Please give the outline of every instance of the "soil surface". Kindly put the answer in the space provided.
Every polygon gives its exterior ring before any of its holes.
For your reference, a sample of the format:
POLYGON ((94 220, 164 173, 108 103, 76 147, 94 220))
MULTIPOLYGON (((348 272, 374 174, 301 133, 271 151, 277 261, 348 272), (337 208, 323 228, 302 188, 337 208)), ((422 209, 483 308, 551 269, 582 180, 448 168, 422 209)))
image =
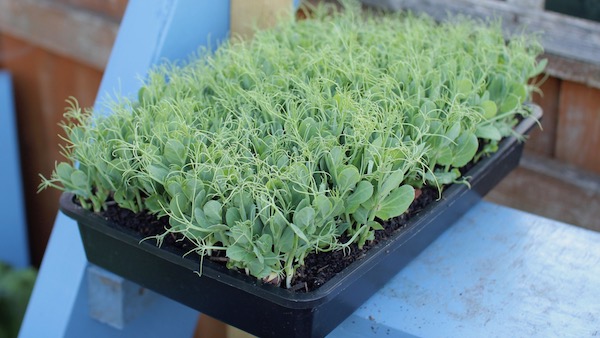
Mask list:
MULTIPOLYGON (((293 280, 292 287, 293 291, 304 292, 315 290, 352 263, 364 256, 367 251, 390 237, 405 226, 409 220, 425 207, 439 197, 437 189, 429 188, 423 188, 419 195, 404 214, 398 217, 384 222, 380 221, 385 230, 376 231, 374 240, 367 242, 360 250, 356 244, 351 245, 349 250, 317 253, 309 254, 305 259, 305 265, 298 270, 293 280)), ((113 225, 139 238, 143 238, 161 234, 168 225, 168 217, 159 218, 153 215, 143 212, 137 214, 129 210, 120 208, 114 204, 109 204, 107 210, 102 212, 102 216, 113 223, 113 225)), ((170 233, 165 237, 161 248, 183 255, 193 249, 194 245, 189 241, 170 233)), ((218 263, 225 264, 226 260, 221 257, 212 260, 218 263)), ((200 259, 188 254, 188 258, 200 259)), ((345 238, 341 238, 342 243, 345 238)))
MULTIPOLYGON (((344 251, 322 252, 317 254, 313 253, 308 255, 305 260, 305 265, 298 270, 294 279, 292 288, 301 291, 310 291, 319 287, 345 268, 355 261, 363 257, 367 251, 389 238, 406 226, 409 220, 420 212, 421 210, 439 197, 437 189, 429 188, 424 188, 405 213, 398 217, 385 221, 378 220, 384 228, 383 230, 375 231, 375 238, 364 245, 362 249, 359 249, 356 243, 352 244, 349 251, 344 251)), ((341 242, 344 242, 345 238, 341 237, 341 242)))

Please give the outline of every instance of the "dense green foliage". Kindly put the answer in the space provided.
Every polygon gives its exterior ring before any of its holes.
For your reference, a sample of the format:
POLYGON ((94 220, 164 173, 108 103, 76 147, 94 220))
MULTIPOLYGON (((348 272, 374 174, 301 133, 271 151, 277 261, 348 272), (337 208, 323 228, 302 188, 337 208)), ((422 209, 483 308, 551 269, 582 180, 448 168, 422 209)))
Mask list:
POLYGON ((0 261, 0 337, 6 338, 17 337, 35 281, 37 274, 35 270, 31 268, 25 269, 15 269, 0 261))
POLYGON ((438 25, 429 18, 403 14, 376 14, 363 12, 350 2, 344 12, 333 14, 325 7, 319 7, 311 20, 283 23, 273 30, 258 32, 252 42, 224 44, 214 54, 206 53, 183 66, 165 65, 152 71, 137 100, 116 103, 110 116, 93 116, 73 104, 66 114, 67 146, 64 151, 68 162, 58 164, 52 177, 41 184, 74 192, 83 206, 101 211, 109 197, 134 212, 144 210, 169 218, 170 227, 165 233, 180 233, 196 244, 198 253, 205 256, 215 250, 226 250, 228 266, 265 280, 285 280, 288 287, 296 269, 310 252, 343 249, 352 243, 365 244, 381 226, 379 222, 403 214, 415 197, 415 190, 425 185, 439 186, 461 180, 458 169, 473 159, 494 151, 500 139, 511 134, 517 115, 529 113, 522 105, 533 88, 526 81, 541 72, 545 64, 535 62, 541 49, 532 37, 516 37, 506 44, 499 23, 489 25, 464 19, 438 25), (349 241, 339 240, 343 233, 349 241))

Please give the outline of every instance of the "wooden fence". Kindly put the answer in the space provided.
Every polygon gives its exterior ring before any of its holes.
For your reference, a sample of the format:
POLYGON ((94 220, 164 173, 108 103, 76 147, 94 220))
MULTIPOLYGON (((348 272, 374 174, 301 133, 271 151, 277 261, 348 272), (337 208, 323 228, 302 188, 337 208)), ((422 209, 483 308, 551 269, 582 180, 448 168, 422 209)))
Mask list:
POLYGON ((25 200, 32 262, 36 265, 40 263, 57 213, 59 192, 51 190, 36 194, 37 186, 40 182, 38 174, 50 175, 56 161, 61 159, 58 146, 60 139, 57 135, 61 131, 57 124, 61 120, 67 98, 74 95, 83 106, 91 106, 95 99, 104 68, 109 56, 127 0, 0 0, 0 67, 12 73, 15 97, 25 200))

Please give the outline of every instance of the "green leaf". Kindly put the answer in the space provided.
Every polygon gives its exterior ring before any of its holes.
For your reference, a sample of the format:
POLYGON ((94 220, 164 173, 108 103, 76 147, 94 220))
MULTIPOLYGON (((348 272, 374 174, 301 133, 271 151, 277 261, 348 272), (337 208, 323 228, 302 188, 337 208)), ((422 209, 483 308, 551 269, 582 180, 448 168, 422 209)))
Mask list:
POLYGON ((273 235, 276 239, 277 238, 282 234, 283 230, 287 227, 288 223, 288 222, 282 214, 281 212, 276 212, 271 219, 271 226, 273 230, 273 235))
POLYGON ((185 215, 190 208, 191 208, 191 204, 187 198, 183 193, 179 193, 171 199, 169 207, 171 212, 175 215, 175 217, 181 218, 185 218, 185 215))
POLYGON ((465 165, 472 160, 476 153, 478 148, 478 142, 477 138, 475 134, 464 132, 457 140, 457 145, 453 149, 453 158, 452 165, 456 167, 461 167, 465 165))
POLYGON ((314 221, 315 213, 315 211, 312 207, 308 206, 294 213, 293 219, 293 223, 301 229, 304 229, 310 226, 314 221))
MULTIPOLYGON (((152 184, 153 182, 144 177, 138 177, 137 180, 136 180, 140 187, 140 189, 150 195, 156 193, 156 190, 154 185, 152 184)), ((101 181, 105 182, 105 181, 103 176, 97 176, 97 179, 101 179, 101 181)), ((109 186, 111 185, 105 184, 103 185, 105 186, 109 186)))
POLYGON ((404 178, 404 172, 401 170, 396 170, 386 176, 381 187, 377 193, 377 198, 381 199, 385 198, 391 191, 397 188, 402 182, 404 178))
POLYGON ((528 76, 531 78, 532 77, 534 77, 542 73, 545 69, 548 63, 548 59, 544 58, 539 61, 529 74, 528 76))
POLYGON ((328 168, 331 171, 338 167, 342 164, 344 156, 343 153, 342 148, 339 146, 335 146, 329 151, 328 158, 331 163, 332 167, 328 168))
POLYGON ((203 210, 208 220, 211 224, 217 224, 222 222, 222 204, 218 201, 214 200, 210 200, 204 205, 203 210))
POLYGON ((291 172, 294 176, 296 180, 298 180, 301 184, 305 185, 309 182, 311 175, 309 169, 304 164, 297 162, 296 163, 292 163, 289 168, 291 172))
POLYGON ((317 213, 321 215, 321 217, 328 217, 332 210, 333 206, 331 202, 327 196, 323 195, 316 195, 312 203, 317 213))
POLYGON ((502 136, 499 130, 494 125, 488 124, 486 125, 479 125, 476 130, 475 135, 480 138, 485 139, 498 141, 501 140, 502 136))
POLYGON ((242 220, 241 217, 240 213, 238 208, 234 207, 231 207, 227 209, 226 214, 226 224, 231 227, 235 225, 237 221, 238 222, 242 220))
POLYGON ((252 234, 251 229, 252 225, 250 221, 244 221, 236 223, 236 225, 230 228, 230 236, 234 239, 232 241, 242 245, 248 244, 252 234))
POLYGON ((289 163, 289 158, 286 154, 282 154, 277 158, 276 163, 277 167, 281 169, 282 168, 286 167, 289 163))
POLYGON ((429 182, 435 184, 439 184, 444 185, 454 183, 459 176, 460 178, 460 171, 457 169, 446 172, 442 171, 435 171, 434 173, 428 172, 425 175, 425 179, 429 182))
POLYGON ((238 245, 230 245, 226 250, 226 256, 232 260, 237 261, 244 262, 248 261, 249 257, 251 259, 252 255, 244 248, 238 245))
POLYGON ((352 214, 352 218, 359 224, 367 224, 368 222, 369 210, 362 206, 359 206, 356 211, 352 214))
POLYGON ((348 222, 342 222, 344 223, 339 223, 336 228, 336 235, 340 236, 341 235, 347 231, 350 227, 350 223, 348 222))
POLYGON ((207 230, 208 230, 215 235, 215 233, 222 232, 229 230, 229 228, 227 225, 221 224, 213 224, 209 226, 208 225, 207 230))
POLYGON ((206 196, 206 192, 203 188, 202 190, 198 191, 196 195, 193 198, 193 203, 194 207, 202 207, 205 203, 206 196))
POLYGON ((349 165, 344 169, 340 172, 337 178, 337 187, 340 192, 343 193, 352 189, 353 189, 360 180, 360 174, 358 170, 355 166, 349 165))
POLYGON ((196 224, 202 228, 207 228, 209 225, 208 221, 204 212, 201 208, 196 207, 193 212, 195 225, 196 224))
POLYGON ((336 217, 343 214, 345 211, 344 201, 341 198, 337 196, 332 196, 328 198, 331 202, 333 207, 332 206, 332 211, 330 215, 330 217, 336 217))
POLYGON ((199 192, 204 190, 204 186, 203 182, 195 177, 190 177, 185 178, 182 185, 182 189, 185 195, 189 198, 196 197, 199 192))
POLYGON ((369 223, 368 221, 368 226, 373 230, 384 230, 384 227, 378 222, 374 221, 370 221, 369 223))
POLYGON ((496 100, 496 101, 501 99, 505 97, 507 90, 505 77, 501 75, 497 75, 492 79, 488 89, 490 95, 490 99, 496 100))
POLYGON ((69 164, 64 162, 62 162, 57 165, 56 170, 57 176, 64 182, 69 182, 71 179, 71 175, 75 169, 69 164))
POLYGON ((309 241, 308 239, 302 230, 297 227, 294 223, 289 223, 289 226, 296 235, 303 240, 308 243, 309 241))
POLYGON ((486 100, 481 103, 481 106, 483 110, 483 117, 486 119, 490 119, 497 115, 497 106, 495 102, 490 100, 486 100))
POLYGON ((148 197, 144 200, 144 202, 145 208, 149 210, 151 214, 152 213, 157 214, 163 211, 162 205, 165 205, 165 201, 163 200, 162 196, 158 195, 152 195, 148 197))
MULTIPOLYGON (((264 259, 263 255, 262 255, 259 247, 255 245, 258 244, 255 242, 253 247, 252 249, 252 253, 253 251, 254 255, 258 261, 262 266, 264 263, 264 259)), ((261 269, 262 271, 262 268, 261 269)))
POLYGON ((89 188, 88 177, 83 171, 80 170, 76 170, 71 173, 70 177, 71 183, 72 184, 79 189, 85 190, 89 188))
POLYGON ((116 190, 113 194, 113 198, 119 205, 123 205, 128 203, 132 196, 130 195, 132 195, 126 188, 122 187, 116 190))
POLYGON ((509 95, 504 99, 499 108, 500 113, 507 113, 512 111, 518 108, 521 103, 519 97, 514 95, 509 95))
POLYGON ((439 149, 438 148, 437 158, 435 159, 438 164, 446 166, 447 165, 451 165, 451 164, 453 160, 453 150, 451 147, 447 146, 439 149))
POLYGON ((266 253, 271 251, 272 250, 273 242, 273 237, 267 234, 263 234, 256 242, 256 245, 262 253, 266 253))
POLYGON ((287 253, 291 251, 293 247, 294 241, 294 232, 292 227, 290 226, 291 227, 286 227, 281 236, 275 243, 276 250, 280 252, 287 253))
MULTIPOLYGON (((254 205, 252 198, 249 193, 245 191, 241 191, 236 195, 234 199, 235 201, 235 205, 237 205, 240 209, 240 215, 247 215, 249 214, 251 209, 253 209, 254 205)), ((242 219, 244 219, 243 216, 242 219)))
POLYGON ((519 105, 523 103, 527 96, 527 89, 525 84, 518 82, 513 82, 511 86, 511 94, 518 98, 519 104, 519 105))
POLYGON ((443 144, 448 144, 455 140, 460 134, 462 127, 460 121, 456 121, 451 127, 445 134, 445 138, 443 144))
POLYGON ((359 206, 370 198, 373 194, 374 190, 373 186, 370 182, 362 180, 358 183, 353 193, 349 195, 346 199, 346 213, 353 213, 357 210, 359 206))
POLYGON ((176 164, 181 166, 184 165, 187 157, 186 153, 187 153, 186 147, 179 141, 175 139, 169 139, 165 145, 164 151, 164 155, 167 161, 171 164, 176 164))
POLYGON ((147 170, 150 177, 151 178, 159 183, 164 184, 166 178, 169 173, 169 170, 161 166, 152 164, 147 167, 147 170))
POLYGON ((312 117, 306 117, 300 124, 299 130, 300 135, 303 139, 308 141, 309 140, 316 136, 318 132, 317 123, 312 117))
POLYGON ((471 81, 468 79, 459 79, 456 84, 456 88, 457 94, 459 94, 463 96, 467 96, 473 89, 473 85, 471 81))
POLYGON ((430 99, 426 99, 424 103, 421 105, 420 110, 423 115, 428 116, 429 116, 430 112, 434 111, 437 107, 435 103, 430 99))
POLYGON ((184 194, 183 191, 182 187, 179 181, 175 178, 169 178, 165 184, 165 187, 167 191, 171 197, 174 197, 179 194, 184 194))
POLYGON ((409 185, 403 185, 397 189, 392 192, 388 197, 381 201, 375 215, 383 220, 387 220, 391 218, 396 217, 400 215, 405 212, 413 201, 415 196, 414 188, 409 185))

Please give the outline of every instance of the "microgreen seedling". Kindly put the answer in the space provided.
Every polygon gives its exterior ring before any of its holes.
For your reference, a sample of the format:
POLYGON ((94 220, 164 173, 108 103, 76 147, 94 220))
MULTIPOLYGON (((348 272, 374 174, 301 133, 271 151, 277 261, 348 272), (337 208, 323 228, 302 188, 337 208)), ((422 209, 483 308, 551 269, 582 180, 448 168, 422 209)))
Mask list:
POLYGON ((83 207, 101 211, 110 198, 123 208, 169 217, 170 226, 161 237, 173 232, 190 239, 201 256, 224 250, 228 266, 267 281, 284 281, 289 288, 296 271, 309 253, 344 249, 354 242, 363 247, 382 226, 381 222, 403 214, 415 198, 415 190, 427 185, 439 187, 462 180, 458 168, 495 150, 500 140, 510 134, 517 117, 529 113, 522 105, 534 88, 526 84, 543 70, 544 63, 535 61, 542 48, 530 37, 514 37, 506 44, 499 23, 488 24, 465 19, 440 24, 422 15, 361 13, 359 7, 347 1, 345 11, 333 12, 325 6, 315 7, 310 20, 281 22, 275 29, 258 32, 251 42, 224 43, 214 54, 204 54, 185 65, 164 65, 153 70, 135 101, 123 100, 114 106, 112 115, 102 117, 80 109, 74 102, 66 114, 64 154, 68 161, 58 164, 50 179, 44 179, 41 188, 50 186, 73 192, 83 207))

